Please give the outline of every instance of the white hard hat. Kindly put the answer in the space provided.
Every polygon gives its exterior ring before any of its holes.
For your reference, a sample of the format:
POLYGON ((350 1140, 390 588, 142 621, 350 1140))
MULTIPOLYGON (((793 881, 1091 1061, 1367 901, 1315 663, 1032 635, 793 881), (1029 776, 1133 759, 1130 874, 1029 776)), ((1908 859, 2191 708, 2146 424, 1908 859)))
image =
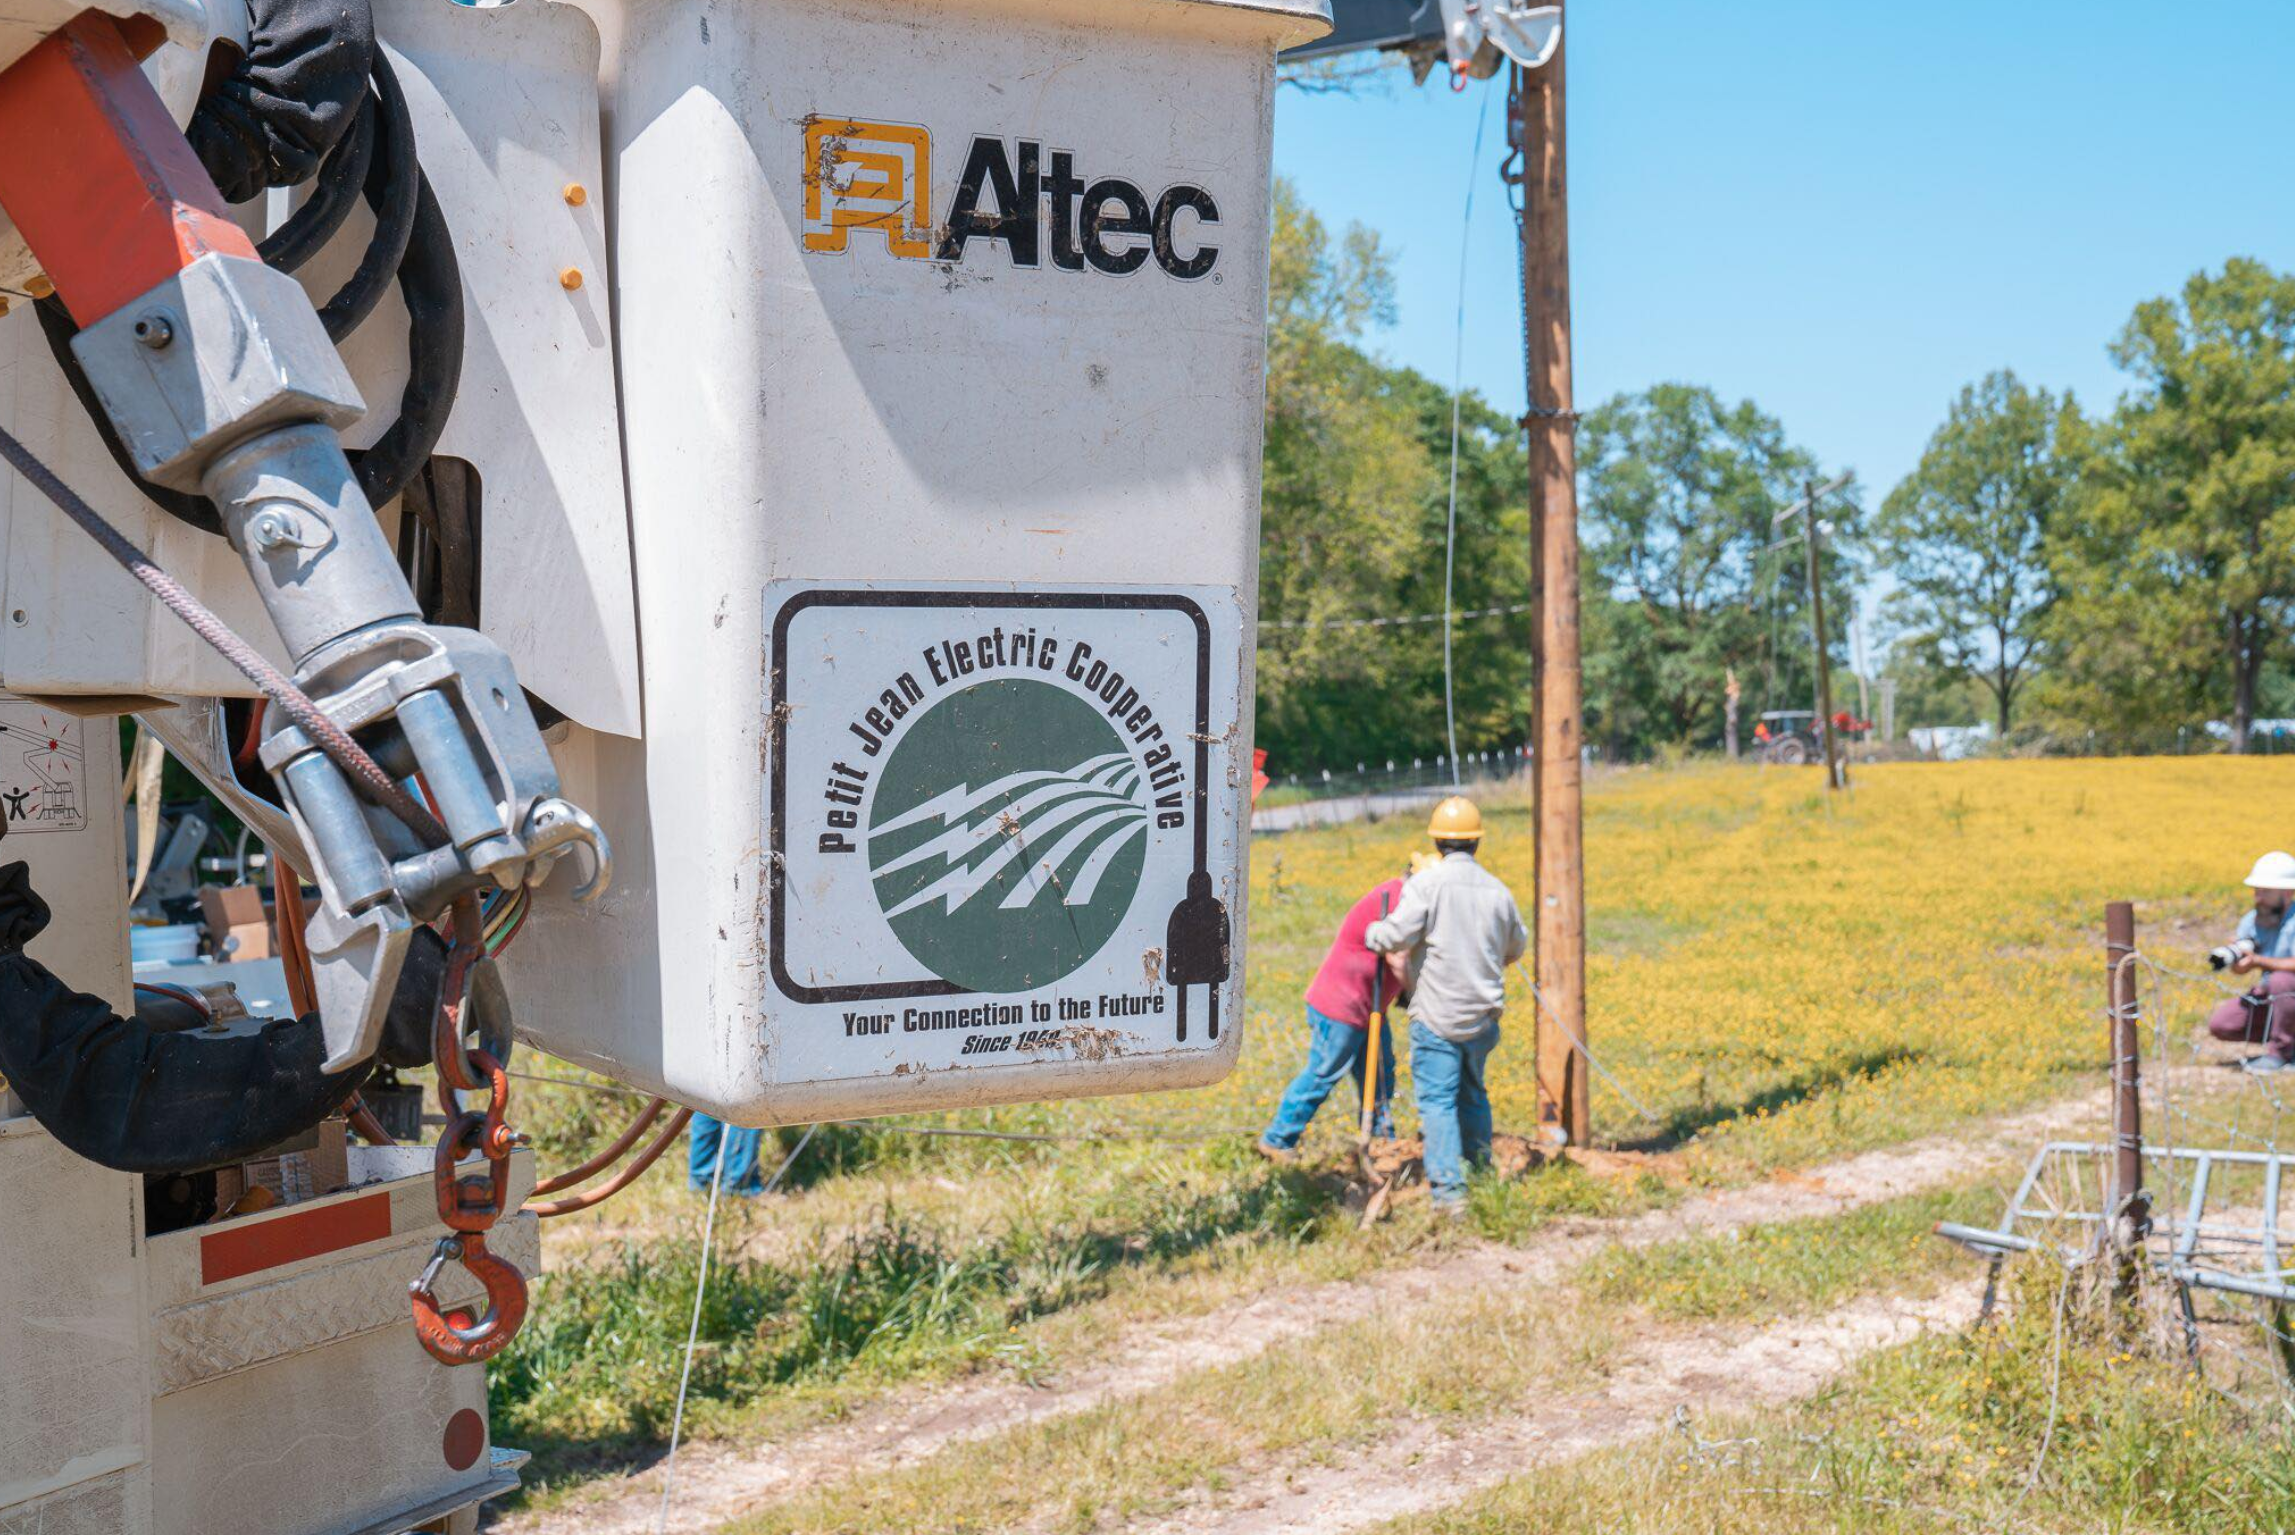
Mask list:
POLYGON ((2286 891, 2295 891, 2295 857, 2283 851, 2271 851, 2259 857, 2244 883, 2251 888, 2286 891))

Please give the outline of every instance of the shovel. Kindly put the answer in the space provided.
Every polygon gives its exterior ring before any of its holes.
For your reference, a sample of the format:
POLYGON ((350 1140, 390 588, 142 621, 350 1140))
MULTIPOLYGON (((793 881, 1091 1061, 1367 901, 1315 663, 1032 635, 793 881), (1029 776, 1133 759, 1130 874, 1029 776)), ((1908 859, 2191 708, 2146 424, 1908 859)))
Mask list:
MULTIPOLYGON (((1373 1006, 1367 1024, 1365 1072, 1358 1154, 1362 1173, 1371 1190, 1361 1222, 1366 1228, 1382 1215, 1391 1193, 1390 1182, 1376 1174, 1371 1155, 1372 1133, 1380 1083, 1381 1043, 1385 1028, 1387 958, 1380 953, 1374 975, 1373 1006)), ((1380 920, 1388 915, 1391 896, 1381 893, 1380 920)))

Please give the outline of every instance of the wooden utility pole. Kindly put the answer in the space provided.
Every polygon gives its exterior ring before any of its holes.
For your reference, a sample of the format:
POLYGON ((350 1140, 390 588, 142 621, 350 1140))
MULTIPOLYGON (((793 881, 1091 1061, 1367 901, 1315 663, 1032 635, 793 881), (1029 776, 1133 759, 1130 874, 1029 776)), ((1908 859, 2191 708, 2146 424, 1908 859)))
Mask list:
POLYGON ((1836 741, 1818 543, 1818 483, 1813 479, 1806 482, 1803 507, 1807 574, 1811 605, 1815 655, 1817 705, 1829 789, 1841 789, 1843 782, 1836 741))
POLYGON ((1537 1072, 1540 1130, 1582 1147, 1590 1138, 1589 1079, 1577 1047, 1586 1041, 1582 832, 1582 709, 1578 520, 1576 503, 1565 131, 1565 36, 1550 59, 1536 71, 1514 67, 1514 146, 1521 154, 1523 287, 1528 380, 1533 586, 1537 597, 1534 637, 1534 775, 1537 831, 1534 927, 1538 992, 1537 1072))

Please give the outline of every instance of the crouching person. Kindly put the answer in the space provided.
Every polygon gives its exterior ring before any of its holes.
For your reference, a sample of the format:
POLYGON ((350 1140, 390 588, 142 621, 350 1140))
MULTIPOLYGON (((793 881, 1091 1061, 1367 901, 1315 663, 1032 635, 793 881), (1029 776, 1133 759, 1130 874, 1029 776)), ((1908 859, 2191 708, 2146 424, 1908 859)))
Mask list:
MULTIPOLYGON (((1350 909, 1305 996, 1309 1060, 1284 1093, 1273 1120, 1255 1146, 1269 1160, 1287 1161, 1316 1113, 1341 1081, 1352 1075, 1360 1104, 1369 1056, 1368 1023, 1377 1007, 1398 1005, 1407 986, 1403 955, 1382 957, 1365 947, 1364 937, 1371 924, 1398 901, 1405 882, 1397 877, 1372 888, 1350 909)), ((1371 1133, 1384 1139, 1393 1136, 1390 1107, 1395 1072, 1391 1029, 1381 1029, 1371 1133)))
POLYGON ((2208 1021, 2210 1031, 2217 1039, 2264 1044, 2267 1049, 2243 1063, 2249 1073, 2276 1073, 2295 1065, 2295 920, 2290 920, 2291 893, 2295 893, 2295 856, 2275 851, 2260 857, 2244 883, 2255 891, 2253 908, 2241 918, 2233 942, 2211 953, 2214 964, 2237 975, 2258 977, 2257 983, 2243 995, 2227 998, 2215 1008, 2208 1021))
POLYGON ((1438 1210, 1454 1217, 1465 1213, 1466 1163, 1487 1161, 1492 1137, 1492 1112, 1485 1079, 1485 1064, 1499 1041, 1506 968, 1523 956, 1529 934, 1509 889, 1476 861, 1483 825, 1473 803, 1455 796, 1437 807, 1428 828, 1440 858, 1407 881, 1393 914, 1370 925, 1364 941, 1382 954, 1419 949, 1410 1019, 1411 1057, 1430 1194, 1438 1210))

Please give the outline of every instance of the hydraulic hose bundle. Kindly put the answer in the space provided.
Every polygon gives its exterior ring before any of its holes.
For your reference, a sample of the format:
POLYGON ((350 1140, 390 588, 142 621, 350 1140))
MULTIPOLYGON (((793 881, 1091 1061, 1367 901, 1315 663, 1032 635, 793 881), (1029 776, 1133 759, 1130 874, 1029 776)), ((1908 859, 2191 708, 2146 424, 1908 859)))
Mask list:
MULTIPOLYGON (((371 448, 352 456, 361 488, 376 508, 401 495, 428 466, 458 391, 465 336, 460 273, 445 217, 421 169, 407 101, 374 31, 367 0, 252 0, 248 54, 199 105, 184 133, 225 198, 244 203, 270 188, 316 183, 300 210, 256 248, 267 265, 295 272, 333 238, 362 194, 377 224, 353 274, 319 309, 327 334, 338 343, 362 326, 394 279, 409 315, 409 373, 394 422, 371 448)), ((152 484, 138 475, 70 344, 79 331, 56 296, 36 306, 47 344, 116 463, 155 505, 183 522, 220 535, 222 520, 207 498, 152 484)))
MULTIPOLYGON (((266 265, 292 273, 339 233, 359 197, 373 209, 375 228, 352 274, 318 311, 328 339, 339 342, 363 324, 396 280, 410 317, 410 372, 396 419, 372 448, 353 457, 360 487, 377 507, 398 496, 425 471, 456 395, 464 342, 461 282, 449 228, 421 169, 407 99, 377 39, 367 0, 252 0, 247 54, 199 103, 184 136, 225 199, 242 203, 272 188, 314 184, 302 207, 256 249, 266 265)), ((21 952, 49 919, 21 864, 0 868, 0 1071, 46 1127, 80 1155, 126 1172, 182 1172, 242 1159, 305 1130, 352 1100, 374 1063, 329 1076, 317 1018, 307 1013, 245 1036, 170 1028, 159 1008, 122 1018, 97 999, 74 991, 21 952)), ((436 822, 290 684, 97 518, 89 531, 198 631, 356 768, 369 793, 436 838, 436 822)), ((113 458, 154 504, 185 523, 221 534, 223 521, 209 499, 141 478, 71 344, 79 329, 57 295, 36 306, 52 353, 113 458)), ((379 1059, 401 1066, 427 1063, 446 950, 436 933, 419 932, 393 996, 379 1059)), ((68 512, 88 510, 10 439, 0 453, 68 512)))
POLYGON ((40 314, 52 351, 116 460, 170 516, 228 536, 290 655, 292 678, 266 660, 2 429, 0 456, 278 706, 247 734, 321 877, 322 907, 304 923, 283 886, 280 917, 319 962, 291 1020, 238 1030, 163 996, 132 1019, 69 989, 21 951, 47 919, 19 864, 0 881, 0 1068, 56 1138, 91 1160, 132 1172, 184 1174, 253 1156, 354 1103, 374 1064, 434 1063, 449 1124, 433 1159, 440 1220, 450 1233, 411 1290, 418 1336, 442 1363, 478 1363, 508 1343, 525 1311, 524 1279, 486 1243, 509 1204, 509 1009, 490 955, 522 919, 525 897, 578 841, 591 852, 590 900, 611 881, 610 843, 586 812, 560 797, 555 769, 506 654, 484 634, 425 614, 476 619, 477 481, 459 466, 444 474, 433 456, 459 382, 464 316, 452 236, 419 164, 408 101, 375 38, 366 0, 255 0, 248 54, 177 137, 122 30, 100 12, 75 16, 6 72, 0 112, 8 132, 36 135, 54 97, 85 116, 86 208, 68 208, 48 182, 12 183, 8 210, 57 289, 40 314), (335 347, 368 318, 395 281, 410 315, 410 369, 397 416, 366 453, 347 453, 336 436, 366 408, 335 347), (374 230, 341 288, 318 306, 287 276, 340 233, 356 192, 373 208, 374 230), (259 246, 217 213, 222 202, 315 181, 303 208, 259 246), (441 1310, 432 1285, 449 1262, 479 1278, 489 1301, 481 1318, 441 1310), (405 515, 395 559, 373 511, 403 496, 405 515), (479 901, 491 889, 507 925, 497 939, 479 901), (450 917, 454 948, 444 959, 435 923, 450 917))

